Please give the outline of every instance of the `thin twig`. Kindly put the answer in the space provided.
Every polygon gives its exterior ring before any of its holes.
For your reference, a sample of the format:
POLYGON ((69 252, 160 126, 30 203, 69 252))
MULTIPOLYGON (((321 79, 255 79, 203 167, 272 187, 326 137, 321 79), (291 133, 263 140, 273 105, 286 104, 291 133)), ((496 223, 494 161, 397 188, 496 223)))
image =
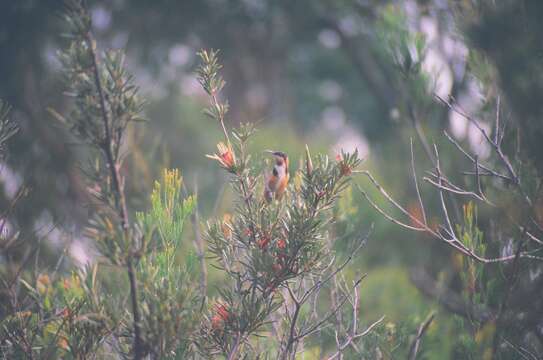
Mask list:
POLYGON ((459 107, 457 104, 453 104, 449 101, 442 98, 437 95, 434 96, 451 110, 455 112, 463 117, 476 127, 483 136, 485 140, 489 143, 496 153, 509 174, 509 176, 513 183, 517 188, 525 201, 532 208, 533 203, 529 196, 525 192, 523 187, 517 174, 508 158, 503 152, 501 147, 499 143, 492 140, 485 129, 474 119, 459 107))
MULTIPOLYGON (((227 130, 224 123, 224 115, 222 111, 218 112, 219 117, 219 121, 221 125, 221 127, 229 148, 231 148, 231 143, 228 134, 227 130)), ((216 94, 214 92, 211 94, 213 105, 213 107, 218 108, 222 107, 221 106, 216 94)))
MULTIPOLYGON (((447 224, 449 233, 453 238, 456 238, 455 232, 448 212, 444 197, 443 189, 439 187, 439 193, 441 205, 445 220, 447 224)), ((438 184, 442 187, 442 181, 440 165, 440 160, 438 151, 436 143, 434 145, 434 149, 436 161, 436 172, 438 176, 438 184)))
POLYGON ((528 360, 536 360, 540 359, 537 355, 526 349, 520 346, 515 345, 508 340, 504 338, 504 342, 516 351, 523 359, 528 360))
POLYGON ((474 165, 476 182, 477 186, 477 194, 483 198, 485 197, 482 188, 481 179, 479 174, 478 157, 479 156, 475 156, 475 163, 474 165))
MULTIPOLYGON (((429 229, 428 227, 415 216, 409 212, 404 208, 395 200, 390 196, 371 174, 369 171, 362 171, 362 173, 368 177, 372 183, 387 200, 398 209, 405 215, 411 219, 414 223, 418 225, 422 228, 429 229)), ((358 184, 355 184, 360 191, 369 199, 366 193, 362 190, 358 184)), ((407 227, 413 229, 411 230, 423 231, 423 230, 415 227, 411 227, 407 225, 407 227)))
MULTIPOLYGON (((354 184, 357 188, 372 206, 372 207, 387 219, 392 222, 407 229, 420 232, 426 232, 435 238, 443 241, 447 244, 463 254, 476 260, 479 262, 488 264, 493 263, 512 261, 515 257, 515 255, 511 255, 494 258, 486 258, 475 253, 473 249, 468 248, 456 237, 455 233, 449 233, 452 223, 447 230, 449 238, 445 238, 441 233, 435 231, 411 214, 389 195, 368 171, 360 171, 368 177, 373 184, 388 201, 413 221, 418 226, 412 226, 396 219, 387 213, 374 203, 365 191, 357 184, 354 184)), ((543 257, 534 256, 526 253, 521 253, 520 258, 543 261, 543 257)))
MULTIPOLYGON (((316 331, 316 330, 333 316, 334 316, 336 312, 340 310, 348 299, 348 296, 344 296, 344 297, 337 306, 330 311, 328 315, 327 315, 320 321, 319 322, 308 329, 304 331, 295 337, 295 341, 296 341, 309 335, 316 331)), ((364 275, 358 279, 354 284, 353 287, 355 287, 359 285, 363 280, 366 276, 367 275, 364 275)))
POLYGON ((426 319, 419 327, 417 335, 410 345, 410 349, 408 359, 411 360, 415 360, 417 356, 420 345, 422 338, 426 332, 429 327, 435 316, 435 312, 433 312, 429 314, 429 315, 426 319))
POLYGON ((241 335, 238 334, 236 337, 235 343, 234 344, 228 355, 227 359, 230 360, 232 360, 236 358, 239 348, 241 341, 241 335))
POLYGON ((366 336, 368 334, 385 319, 385 315, 383 315, 376 321, 369 326, 362 332, 355 335, 349 337, 342 345, 340 350, 329 357, 327 360, 333 360, 340 355, 341 351, 345 350, 348 346, 352 345, 354 340, 358 339, 358 338, 366 336))
POLYGON ((495 121, 495 125, 494 142, 497 144, 499 144, 500 140, 500 112, 501 98, 498 94, 497 99, 496 110, 495 121))
POLYGON ((416 172, 414 156, 413 144, 413 140, 411 137, 410 139, 411 162, 411 164, 414 182, 419 203, 420 208, 422 213, 424 224, 427 225, 427 220, 425 208, 423 202, 420 191, 416 172))
MULTIPOLYGON (((495 206, 495 205, 486 199, 471 191, 457 189, 443 185, 441 185, 433 180, 427 177, 424 177, 423 180, 429 183, 433 186, 441 190, 442 190, 459 195, 462 195, 474 197, 474 198, 491 206, 495 206)), ((443 177, 442 179, 442 183, 444 181, 443 177)))
MULTIPOLYGON (((463 154, 472 162, 475 162, 475 159, 455 140, 445 131, 444 130, 444 134, 447 139, 463 154)), ((494 176, 503 179, 503 180, 512 181, 512 179, 506 175, 504 175, 480 163, 479 162, 479 167, 483 170, 488 172, 489 173, 484 175, 489 176, 494 176)))

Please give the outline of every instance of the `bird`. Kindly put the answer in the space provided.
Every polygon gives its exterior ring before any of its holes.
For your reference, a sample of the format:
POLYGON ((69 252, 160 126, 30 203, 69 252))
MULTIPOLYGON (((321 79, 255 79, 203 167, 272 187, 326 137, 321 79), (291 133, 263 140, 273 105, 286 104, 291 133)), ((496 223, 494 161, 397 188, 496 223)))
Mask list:
POLYGON ((289 174, 288 170, 289 162, 287 154, 283 152, 279 151, 266 150, 266 152, 272 154, 274 158, 275 162, 274 167, 273 165, 272 173, 267 176, 265 183, 264 196, 267 202, 271 202, 274 198, 278 200, 280 199, 284 193, 288 183, 289 179, 289 174))

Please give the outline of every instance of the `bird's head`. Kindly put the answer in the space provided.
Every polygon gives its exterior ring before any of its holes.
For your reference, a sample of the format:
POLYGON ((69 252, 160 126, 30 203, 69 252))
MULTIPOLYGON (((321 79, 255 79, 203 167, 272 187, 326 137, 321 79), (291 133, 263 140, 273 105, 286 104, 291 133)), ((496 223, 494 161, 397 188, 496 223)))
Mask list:
POLYGON ((281 166, 284 164, 287 168, 288 166, 288 157, 286 153, 279 151, 266 150, 265 152, 270 154, 274 157, 276 165, 281 166))

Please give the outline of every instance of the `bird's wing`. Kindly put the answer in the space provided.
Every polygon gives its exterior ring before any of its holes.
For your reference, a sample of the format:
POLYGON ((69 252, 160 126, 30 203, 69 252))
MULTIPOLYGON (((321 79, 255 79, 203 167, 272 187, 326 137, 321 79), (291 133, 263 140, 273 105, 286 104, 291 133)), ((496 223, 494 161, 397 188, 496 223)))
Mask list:
POLYGON ((276 193, 276 197, 279 198, 281 197, 285 190, 287 186, 289 178, 289 174, 287 173, 282 177, 277 185, 276 193))
POLYGON ((276 190, 278 186, 278 177, 271 174, 268 177, 266 184, 267 189, 273 192, 276 191, 276 190))

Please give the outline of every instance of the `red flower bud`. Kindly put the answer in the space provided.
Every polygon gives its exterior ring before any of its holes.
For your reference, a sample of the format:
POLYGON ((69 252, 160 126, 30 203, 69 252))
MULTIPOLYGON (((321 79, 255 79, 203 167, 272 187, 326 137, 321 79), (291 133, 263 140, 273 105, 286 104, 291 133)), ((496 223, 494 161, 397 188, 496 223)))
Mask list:
POLYGON ((235 157, 234 153, 232 149, 229 144, 228 146, 221 142, 221 143, 217 144, 218 153, 211 155, 205 155, 209 158, 218 161, 220 165, 226 169, 231 170, 235 165, 235 157))
POLYGON ((269 242, 270 241, 265 238, 263 239, 261 239, 257 240, 257 244, 260 249, 264 250, 266 249, 269 242))
POLYGON ((224 322, 225 322, 229 319, 231 315, 226 305, 218 303, 219 304, 215 304, 214 309, 215 313, 211 319, 211 325, 213 330, 218 330, 223 328, 224 322))
POLYGON ((336 160, 338 163, 338 164, 340 171, 341 176, 348 176, 352 174, 352 169, 346 162, 341 153, 336 155, 336 160))
POLYGON ((257 245, 260 249, 265 250, 267 247, 270 241, 270 237, 266 235, 264 235, 256 241, 257 245))

